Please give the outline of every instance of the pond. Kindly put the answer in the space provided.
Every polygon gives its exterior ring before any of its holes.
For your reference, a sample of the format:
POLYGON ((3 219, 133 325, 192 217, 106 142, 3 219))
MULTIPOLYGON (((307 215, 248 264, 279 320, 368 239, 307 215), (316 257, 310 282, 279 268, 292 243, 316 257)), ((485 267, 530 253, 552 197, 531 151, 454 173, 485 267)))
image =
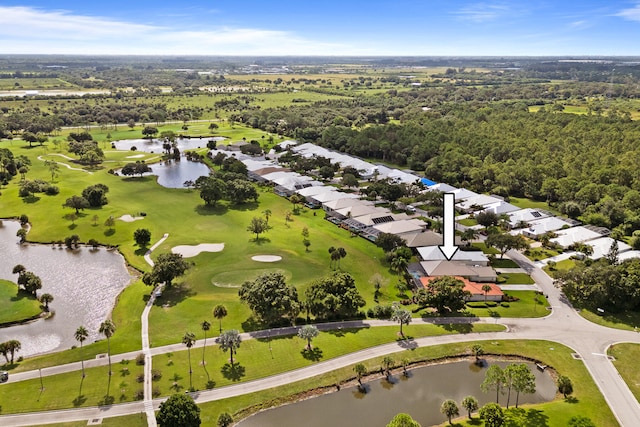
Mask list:
MULTIPOLYGON (((410 415, 423 426, 438 424, 448 421, 440 412, 440 407, 443 401, 450 399, 456 400, 462 416, 466 413, 460 403, 465 396, 472 395, 478 400, 480 406, 495 401, 495 392, 483 393, 480 388, 488 366, 479 367, 469 360, 417 368, 410 370, 408 379, 400 373, 394 375, 391 384, 384 379, 377 379, 367 383, 368 392, 364 394, 358 391, 356 387, 347 388, 328 394, 260 412, 238 423, 237 427, 281 427, 305 425, 305 427, 340 426, 350 426, 384 427, 397 413, 404 412, 410 415)), ((555 383, 548 373, 539 372, 533 364, 527 363, 536 377, 536 393, 531 395, 520 395, 519 403, 538 403, 552 400, 555 396, 556 388, 555 383)), ((515 393, 511 392, 511 405, 515 405, 515 393)), ((506 396, 501 396, 500 403, 506 406, 506 396)), ((496 363, 503 368, 509 363, 503 362, 496 363)))
MULTIPOLYGON (((117 150, 131 150, 132 147, 136 147, 137 151, 141 151, 149 153, 163 153, 163 139, 135 139, 131 140, 120 140, 111 142, 117 150)), ((205 138, 180 138, 176 139, 177 147, 181 152, 188 149, 206 148, 208 140, 213 140, 219 142, 226 139, 223 137, 209 137, 205 138)))
POLYGON ((201 176, 208 176, 210 172, 209 167, 203 163, 190 161, 183 158, 179 161, 169 160, 149 165, 153 171, 149 174, 158 176, 158 184, 168 188, 184 188, 184 182, 188 180, 194 181, 201 176))
POLYGON ((32 271, 42 279, 42 288, 37 294, 48 293, 54 295, 54 301, 50 305, 50 309, 56 313, 48 319, 42 319, 26 324, 0 328, 0 343, 14 338, 21 342, 22 348, 18 355, 24 356, 70 348, 78 344, 74 338, 74 333, 78 326, 84 326, 90 332, 86 344, 103 337, 98 334, 99 324, 109 316, 118 295, 132 281, 124 259, 118 252, 99 249, 82 248, 72 251, 66 249, 59 249, 57 245, 19 245, 16 233, 20 226, 17 222, 4 220, 0 232, 0 278, 16 282, 18 276, 12 273, 13 266, 21 263, 28 271, 32 271))

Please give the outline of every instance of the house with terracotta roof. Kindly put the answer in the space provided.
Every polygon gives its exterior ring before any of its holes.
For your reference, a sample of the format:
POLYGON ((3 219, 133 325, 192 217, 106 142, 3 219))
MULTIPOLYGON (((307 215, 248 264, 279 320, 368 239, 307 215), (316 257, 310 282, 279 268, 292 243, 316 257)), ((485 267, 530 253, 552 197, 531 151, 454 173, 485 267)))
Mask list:
MULTIPOLYGON (((500 287, 493 283, 478 283, 461 276, 453 276, 464 283, 464 290, 468 292, 471 296, 466 297, 465 301, 470 302, 491 301, 498 302, 502 301, 504 294, 500 287), (485 292, 482 288, 485 286, 489 286, 492 290, 487 291, 485 296, 485 292)), ((431 281, 442 276, 433 276, 431 277, 423 277, 420 279, 422 286, 426 288, 431 281)))

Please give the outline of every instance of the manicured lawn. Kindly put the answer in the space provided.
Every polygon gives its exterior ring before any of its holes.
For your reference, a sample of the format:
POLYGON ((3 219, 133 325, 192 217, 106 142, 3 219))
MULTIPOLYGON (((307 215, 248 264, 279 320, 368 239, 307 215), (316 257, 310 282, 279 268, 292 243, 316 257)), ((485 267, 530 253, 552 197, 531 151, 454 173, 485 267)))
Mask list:
POLYGON ((633 394, 636 398, 636 400, 640 401, 640 371, 637 367, 637 363, 640 356, 640 345, 629 343, 613 344, 609 349, 608 354, 616 359, 612 361, 621 376, 624 380, 633 394))
POLYGON ((631 330, 640 330, 640 313, 634 312, 610 313, 605 311, 604 315, 600 315, 590 310, 582 308, 579 312, 581 316, 594 323, 604 326, 618 329, 631 330))
MULTIPOLYGON (((527 411, 524 418, 530 420, 513 425, 529 425, 538 427, 536 420, 545 419, 547 427, 565 427, 571 417, 580 415, 590 418, 597 427, 613 427, 618 425, 613 415, 582 362, 571 357, 572 350, 556 343, 544 341, 479 341, 487 354, 520 355, 536 359, 552 367, 559 373, 570 377, 574 386, 574 400, 566 401, 561 396, 550 402, 537 405, 527 405, 522 407, 527 411)), ((353 367, 349 366, 318 377, 248 395, 211 402, 200 405, 203 424, 214 424, 221 412, 229 412, 238 420, 263 408, 286 403, 295 400, 295 394, 326 387, 335 389, 335 385, 354 378, 353 367)), ((391 356, 397 361, 404 357, 414 362, 432 360, 461 354, 469 355, 471 346, 475 343, 460 343, 433 347, 422 347, 414 350, 397 353, 391 356)), ((369 371, 379 371, 381 364, 381 357, 364 362, 369 371)), ((473 422, 469 423, 461 418, 458 425, 473 426, 481 425, 476 412, 473 422)))
POLYGON ((524 255, 528 258, 533 261, 537 261, 555 256, 560 255, 558 254, 562 253, 555 250, 540 247, 536 248, 530 248, 524 251, 524 255))
POLYGON ((488 247, 484 242, 475 242, 470 245, 472 246, 479 249, 484 253, 488 255, 490 254, 499 255, 500 251, 492 247, 488 247))
POLYGON ((497 284, 534 284, 535 282, 530 276, 525 273, 498 273, 498 277, 497 284))
POLYGON ((513 260, 506 258, 503 259, 497 258, 491 262, 491 266, 494 268, 519 268, 519 265, 514 262, 513 260))
POLYGON ((473 218, 466 218, 464 219, 456 221, 458 222, 462 225, 469 227, 474 226, 478 224, 476 220, 473 218))
MULTIPOLYGON (((218 387, 233 384, 239 381, 248 381, 300 368, 366 348, 388 343, 398 339, 398 326, 338 330, 321 333, 312 343, 314 349, 312 353, 303 351, 307 342, 296 336, 289 336, 264 340, 249 340, 243 343, 234 358, 234 369, 229 368, 229 354, 222 352, 218 346, 207 347, 205 353, 206 371, 202 365, 202 347, 192 348, 191 355, 193 370, 193 387, 198 390, 206 389, 209 378, 218 387)), ((153 367, 162 371, 164 377, 157 383, 163 396, 189 388, 188 351, 181 351, 170 354, 155 356, 153 360, 153 367)), ((414 338, 443 335, 461 332, 487 332, 505 329, 500 325, 478 324, 455 328, 460 325, 423 325, 407 325, 403 329, 405 336, 414 338)), ((197 338, 203 338, 201 331, 197 331, 197 338)))
POLYGON ((506 291, 505 294, 519 298, 520 301, 508 302, 508 308, 499 304, 495 307, 479 308, 472 308, 467 306, 467 310, 472 314, 479 317, 491 316, 492 317, 543 317, 551 313, 547 309, 548 303, 544 295, 540 295, 535 291, 506 291))
POLYGON ((44 389, 42 392, 39 378, 20 382, 5 384, 0 388, 0 400, 3 414, 92 406, 111 403, 118 403, 133 400, 133 394, 137 391, 142 389, 142 383, 137 382, 137 376, 143 372, 143 366, 139 366, 132 360, 126 364, 120 363, 113 363, 112 368, 113 375, 108 376, 108 366, 86 369, 86 377, 82 380, 81 371, 77 371, 43 378, 44 389))
POLYGON ((28 293, 23 291, 18 292, 17 284, 7 280, 0 280, 0 325, 8 323, 24 321, 36 317, 41 313, 40 302, 34 297, 28 293))
POLYGON ((531 199, 515 197, 509 196, 509 203, 514 205, 523 209, 528 208, 545 210, 550 212, 556 215, 561 215, 559 211, 557 211, 555 207, 550 207, 546 202, 542 201, 536 201, 531 199))

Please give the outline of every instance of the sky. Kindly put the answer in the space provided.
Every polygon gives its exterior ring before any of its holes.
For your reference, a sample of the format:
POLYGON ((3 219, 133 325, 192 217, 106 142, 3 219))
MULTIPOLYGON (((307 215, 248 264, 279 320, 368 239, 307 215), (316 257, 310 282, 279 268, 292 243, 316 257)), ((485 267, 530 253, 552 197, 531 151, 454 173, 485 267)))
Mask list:
POLYGON ((494 1, 440 0, 324 0, 320 2, 304 0, 186 0, 169 2, 164 0, 56 1, 0 1, 0 54, 217 55, 264 56, 272 55, 401 56, 640 56, 640 0, 516 0, 494 1))

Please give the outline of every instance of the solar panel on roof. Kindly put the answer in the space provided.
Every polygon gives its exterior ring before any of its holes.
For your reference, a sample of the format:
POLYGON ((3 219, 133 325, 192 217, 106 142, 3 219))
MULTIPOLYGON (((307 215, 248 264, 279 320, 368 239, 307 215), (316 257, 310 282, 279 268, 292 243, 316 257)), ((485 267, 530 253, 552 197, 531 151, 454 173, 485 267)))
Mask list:
POLYGON ((391 216, 383 216, 385 217, 372 218, 372 222, 375 224, 379 224, 393 221, 393 217, 391 216))
POLYGON ((531 214, 533 217, 538 218, 542 217, 542 215, 538 212, 536 211, 532 211, 531 214))

